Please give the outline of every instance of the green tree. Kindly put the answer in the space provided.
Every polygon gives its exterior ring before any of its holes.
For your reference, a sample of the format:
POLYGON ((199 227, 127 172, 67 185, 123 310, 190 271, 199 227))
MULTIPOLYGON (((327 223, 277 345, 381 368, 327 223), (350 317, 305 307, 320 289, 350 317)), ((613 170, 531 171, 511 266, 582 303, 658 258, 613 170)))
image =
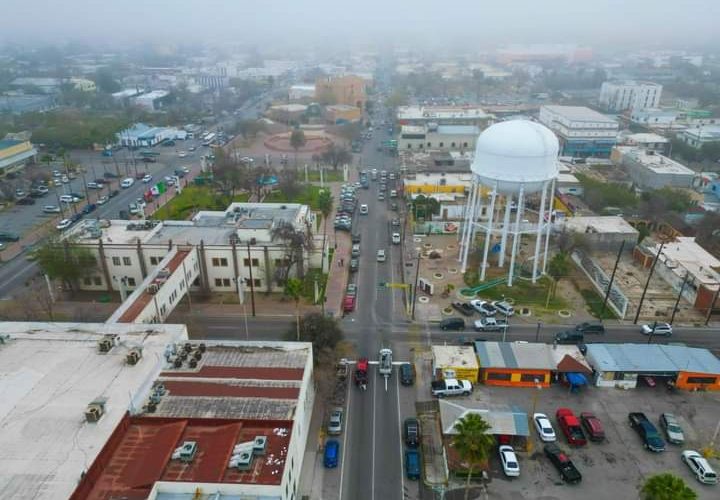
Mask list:
POLYGON ((433 215, 438 215, 440 212, 440 203, 435 198, 422 195, 418 195, 412 202, 412 208, 415 219, 422 218, 426 220, 431 220, 433 215))
POLYGON ((318 208, 321 213, 323 217, 323 239, 325 239, 327 222, 328 218, 332 211, 334 202, 333 197, 329 189, 323 189, 318 195, 318 208))
POLYGON ((567 253, 561 251, 554 255, 548 264, 548 274, 553 278, 554 282, 552 291, 552 295, 554 298, 557 287, 557 285, 562 278, 567 277, 570 271, 570 262, 567 253))
POLYGON ((101 92, 109 94, 122 90, 120 84, 115 80, 111 70, 107 67, 100 67, 96 72, 94 79, 96 86, 101 92))
POLYGON ((302 290, 303 286, 302 281, 296 278, 290 278, 286 280, 284 292, 287 296, 291 297, 295 303, 296 319, 296 341, 300 341, 300 324, 299 305, 302 294, 302 290))
POLYGON ((683 479, 671 473, 662 473, 648 477, 641 488, 641 495, 644 500, 694 500, 698 498, 697 493, 687 485, 683 479))
MULTIPOLYGON (((337 320, 333 318, 325 316, 319 313, 308 313, 299 319, 299 339, 302 341, 311 342, 313 346, 313 354, 316 362, 321 358, 320 354, 329 352, 334 350, 343 338, 343 333, 337 320)), ((286 334, 286 339, 289 340, 297 339, 297 328, 290 328, 286 334)))
POLYGON ((456 422, 454 427, 456 432, 452 440, 452 445, 455 450, 462 461, 468 463, 465 491, 465 500, 469 498, 469 489, 473 468, 482 466, 486 464, 489 458, 491 450, 495 445, 495 440, 493 436, 489 434, 490 426, 478 413, 470 413, 456 422))
POLYGON ((36 260, 43 273, 53 280, 59 280, 72 291, 76 289, 77 282, 80 278, 94 272, 97 268, 97 262, 95 256, 87 249, 68 242, 62 242, 55 240, 50 240, 35 252, 36 260))
POLYGON ((297 154, 299 149, 303 147, 306 143, 306 138, 303 130, 295 128, 292 132, 290 136, 290 143, 291 147, 295 150, 295 165, 297 168, 297 154))
POLYGON ((298 177, 298 172, 295 170, 284 169, 279 172, 278 179, 278 187, 288 201, 294 200, 298 196, 301 191, 301 186, 298 177))

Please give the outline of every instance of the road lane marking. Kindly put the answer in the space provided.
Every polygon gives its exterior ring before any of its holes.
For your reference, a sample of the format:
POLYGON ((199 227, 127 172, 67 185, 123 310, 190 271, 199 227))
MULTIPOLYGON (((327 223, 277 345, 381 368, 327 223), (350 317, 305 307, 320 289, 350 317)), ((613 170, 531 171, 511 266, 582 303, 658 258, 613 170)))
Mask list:
POLYGON ((372 437, 372 455, 371 460, 372 464, 371 475, 371 500, 374 500, 375 496, 375 453, 376 445, 375 447, 376 438, 375 440, 376 422, 376 396, 377 384, 375 379, 373 386, 373 402, 372 437))
POLYGON ((399 452, 400 466, 401 488, 401 497, 403 496, 405 489, 403 469, 403 442, 401 418, 400 399, 399 376, 395 378, 396 382, 397 404, 398 425, 399 441, 399 452))
MULTIPOLYGON (((344 469, 346 457, 347 449, 347 441, 350 427, 349 426, 349 415, 350 399, 353 391, 348 386, 348 395, 345 406, 345 431, 343 437, 343 452, 341 468, 340 472, 339 499, 342 499, 343 491, 344 469)), ((346 382, 346 387, 350 383, 346 382)))

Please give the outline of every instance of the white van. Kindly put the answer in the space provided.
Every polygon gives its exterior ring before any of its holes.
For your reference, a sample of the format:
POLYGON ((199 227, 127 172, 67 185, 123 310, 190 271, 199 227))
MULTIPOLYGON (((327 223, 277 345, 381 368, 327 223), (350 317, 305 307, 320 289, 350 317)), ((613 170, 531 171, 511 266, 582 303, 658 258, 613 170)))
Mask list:
POLYGON ((120 185, 122 189, 123 188, 128 188, 132 186, 135 182, 135 179, 128 177, 123 180, 120 185))

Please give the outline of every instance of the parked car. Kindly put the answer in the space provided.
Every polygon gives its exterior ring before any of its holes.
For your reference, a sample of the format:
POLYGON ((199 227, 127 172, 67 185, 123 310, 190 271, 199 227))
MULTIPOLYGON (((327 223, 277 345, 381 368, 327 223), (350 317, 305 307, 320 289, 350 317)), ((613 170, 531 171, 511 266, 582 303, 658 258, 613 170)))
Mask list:
POLYGON ((662 413, 660 416, 660 426, 664 431, 668 442, 674 444, 684 444, 684 432, 673 413, 662 413))
POLYGON ((401 237, 400 233, 396 232, 393 232, 391 237, 392 241, 393 244, 398 245, 401 243, 401 237))
POLYGON ((545 442, 554 442, 557 438, 554 430, 546 414, 540 413, 533 413, 533 421, 537 432, 541 440, 545 442))
POLYGON ((709 463, 701 454, 694 450, 686 450, 682 452, 681 457, 682 461, 687 465, 695 476, 701 483, 708 484, 718 484, 718 477, 716 473, 712 468, 709 463))
POLYGON ((672 336, 672 326, 667 323, 663 323, 655 322, 650 324, 642 324, 641 330, 644 335, 665 336, 672 336))
POLYGON ((338 441, 333 439, 328 439, 325 444, 325 448, 323 456, 323 464, 325 468, 333 468, 337 467, 339 459, 339 452, 340 446, 338 441))
POLYGON ((343 408, 335 408, 330 415, 328 426, 328 435, 338 435, 342 433, 343 417, 343 408))
POLYGON ((644 447, 649 450, 655 452, 661 452, 665 451, 665 443, 655 427, 648 419, 644 413, 638 412, 631 412, 628 416, 631 427, 634 428, 643 440, 644 447))
POLYGON ((80 201, 80 199, 71 195, 61 195, 59 198, 60 202, 65 203, 76 203, 80 201))
POLYGON ((506 301, 494 301, 492 304, 499 313, 506 316, 510 316, 514 315, 514 310, 513 306, 506 301))
POLYGON ((56 229, 61 230, 61 231, 71 226, 73 222, 72 220, 68 219, 63 219, 56 225, 56 229))
POLYGON ((508 445, 501 445, 498 450, 504 474, 509 477, 520 477, 520 471, 519 462, 513 448, 508 445))
POLYGON ((87 182, 86 186, 88 190, 89 189, 102 189, 103 187, 103 185, 96 182, 87 182))
POLYGON ((346 295, 351 296, 356 296, 357 294, 357 284, 353 283, 349 283, 346 288, 346 295))
POLYGON ((461 331, 465 329, 465 322, 462 318, 456 317, 445 318, 445 319, 441 320, 440 325, 440 329, 445 331, 450 330, 461 331))
POLYGON ((420 425, 418 419, 413 417, 411 417, 404 420, 403 428, 404 430, 404 439, 405 443, 408 447, 415 448, 419 446, 420 442, 421 435, 420 430, 420 425))
POLYGON ((120 187, 124 189, 127 188, 131 187, 135 182, 135 179, 129 177, 127 178, 126 178, 121 182, 120 187))
POLYGON ((359 257, 360 255, 360 244, 353 244, 352 247, 351 252, 351 256, 354 257, 359 257))
POLYGON ((588 437, 591 441, 600 442, 605 439, 604 429, 601 422, 593 413, 587 412, 582 412, 580 415, 580 419, 584 430, 588 437))
POLYGON ((413 480, 419 480, 420 476, 420 457, 419 453, 415 450, 407 450, 405 453, 405 470, 407 478, 413 480))
POLYGON ((356 258, 351 258, 350 263, 350 271, 353 272, 357 272, 359 268, 359 260, 356 258))
POLYGON ((103 205, 109 201, 109 197, 106 195, 102 195, 104 196, 99 197, 97 201, 96 200, 97 205, 103 205))
POLYGON ((400 225, 400 220, 398 219, 392 219, 391 223, 392 227, 399 227, 400 225))
POLYGON ((152 180, 152 175, 148 174, 146 174, 142 179, 143 183, 150 183, 152 180))
POLYGON ((597 321, 595 322, 584 322, 576 325, 575 330, 584 334, 605 334, 605 328, 602 322, 597 321))
POLYGON ((360 207, 360 214, 363 215, 367 215, 369 212, 368 205, 366 204, 361 204, 360 207))
POLYGON ((451 305, 453 309, 457 310, 457 311, 466 316, 471 316, 475 313, 475 309, 469 304, 465 302, 458 301, 454 301, 451 305))
POLYGON ((355 296, 345 296, 343 302, 343 312, 348 313, 353 312, 355 308, 355 296))
POLYGON ((415 377, 414 368, 411 363, 402 363, 399 369, 400 377, 400 381, 402 385, 413 385, 415 377))
POLYGON ((508 322, 503 319, 497 319, 493 317, 485 317, 475 321, 474 326, 475 331, 481 331, 485 332, 496 331, 501 331, 504 329, 508 328, 508 322))
POLYGON ((584 434, 579 420, 569 408, 559 408, 556 412, 556 418, 559 426, 564 435, 571 446, 583 446, 587 444, 587 441, 584 434))
POLYGON ((583 479, 581 474, 570 459, 561 449, 556 443, 549 443, 544 446, 544 453, 559 472, 563 481, 570 484, 577 484, 583 479))
POLYGON ((475 299, 470 301, 471 306, 480 313, 486 316, 494 316, 497 310, 490 302, 478 299, 475 299))
POLYGON ((95 210, 96 210, 97 206, 98 205, 90 203, 86 205, 85 205, 82 210, 82 213, 87 214, 89 214, 95 210))
POLYGON ((577 344, 583 342, 584 336, 582 332, 574 330, 567 330, 562 332, 556 333, 554 339, 557 344, 577 344))
POLYGON ((385 250, 383 249, 378 249, 377 252, 377 256, 376 258, 377 262, 384 262, 386 261, 386 257, 385 250))

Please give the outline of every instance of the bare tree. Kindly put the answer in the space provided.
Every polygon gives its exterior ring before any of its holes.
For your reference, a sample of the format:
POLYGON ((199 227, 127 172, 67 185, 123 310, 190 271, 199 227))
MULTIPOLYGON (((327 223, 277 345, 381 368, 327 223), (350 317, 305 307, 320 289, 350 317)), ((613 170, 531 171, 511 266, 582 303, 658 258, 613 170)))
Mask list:
POLYGON ((293 267, 297 266, 296 273, 298 278, 302 280, 305 272, 304 265, 304 255, 313 250, 314 246, 311 229, 308 222, 302 230, 299 230, 289 222, 283 221, 271 229, 271 237, 273 241, 278 240, 282 241, 285 246, 285 252, 284 265, 277 266, 275 273, 277 281, 284 284, 287 280, 293 267))

